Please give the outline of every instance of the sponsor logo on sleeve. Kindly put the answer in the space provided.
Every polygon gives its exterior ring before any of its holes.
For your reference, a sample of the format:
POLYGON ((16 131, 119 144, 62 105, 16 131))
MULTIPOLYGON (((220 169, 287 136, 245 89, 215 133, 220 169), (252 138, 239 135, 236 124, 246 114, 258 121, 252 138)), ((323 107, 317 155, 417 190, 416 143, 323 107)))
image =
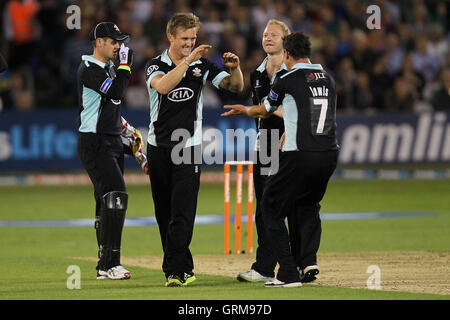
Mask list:
POLYGON ((159 69, 159 66, 155 65, 152 65, 148 67, 147 70, 147 76, 149 76, 155 71, 159 69))
POLYGON ((278 98, 278 94, 277 94, 271 89, 269 93, 269 99, 273 100, 277 100, 278 98))
POLYGON ((107 93, 107 92, 109 89, 111 85, 113 80, 112 79, 108 77, 109 78, 105 79, 101 86, 99 90, 103 93, 107 93))

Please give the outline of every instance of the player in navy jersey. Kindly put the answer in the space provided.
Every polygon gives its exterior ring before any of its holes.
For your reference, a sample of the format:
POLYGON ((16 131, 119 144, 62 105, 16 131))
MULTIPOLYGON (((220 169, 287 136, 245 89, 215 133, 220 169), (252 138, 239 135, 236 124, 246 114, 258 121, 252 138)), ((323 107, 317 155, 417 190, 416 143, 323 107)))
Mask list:
POLYGON ((147 157, 149 161, 150 179, 155 210, 155 214, 159 227, 164 254, 162 269, 166 277, 166 287, 185 286, 195 280, 193 259, 189 247, 192 237, 200 181, 201 161, 203 87, 208 80, 217 88, 237 92, 243 91, 243 76, 241 71, 239 58, 234 54, 229 52, 223 54, 222 61, 228 72, 220 69, 212 62, 203 57, 211 47, 210 45, 201 45, 194 49, 200 24, 199 19, 193 14, 180 13, 173 16, 168 23, 166 32, 171 46, 157 57, 146 63, 146 82, 150 100, 150 121, 148 138, 147 157), (190 138, 184 140, 179 138, 176 132, 186 132, 190 138), (189 160, 178 163, 174 156, 189 160), (182 148, 178 154, 173 154, 181 144, 182 148))
POLYGON ((300 287, 302 281, 307 282, 318 274, 317 257, 321 234, 320 203, 325 193, 328 182, 337 165, 339 149, 336 137, 336 98, 335 81, 320 65, 310 63, 311 45, 308 37, 302 33, 294 33, 283 38, 284 62, 287 68, 287 72, 277 76, 267 98, 259 105, 247 107, 241 105, 225 106, 228 110, 223 116, 245 114, 249 116, 266 116, 282 105, 282 110, 285 129, 285 137, 278 172, 268 178, 263 196, 263 217, 272 246, 280 266, 276 278, 266 283, 266 287, 300 287), (297 218, 295 224, 290 231, 296 233, 292 238, 297 242, 291 246, 285 220, 293 207, 297 218), (292 250, 298 250, 293 256, 292 250))
MULTIPOLYGON (((120 264, 120 253, 122 232, 128 201, 128 197, 123 176, 124 166, 124 146, 122 140, 123 133, 121 111, 121 102, 130 79, 133 56, 133 51, 122 43, 130 37, 121 32, 115 24, 110 22, 100 22, 92 29, 90 36, 94 49, 93 55, 83 55, 77 74, 79 101, 79 125, 78 152, 80 159, 94 186, 94 194, 96 202, 96 215, 95 224, 97 241, 99 248, 99 261, 97 267, 97 279, 127 279, 131 277, 131 273, 120 264), (113 61, 118 56, 120 64, 117 68, 113 61)), ((136 133, 135 128, 129 127, 127 138, 133 138, 136 133)))
MULTIPOLYGON (((258 132, 255 149, 256 153, 256 162, 254 166, 254 173, 253 178, 257 203, 255 215, 255 221, 258 239, 258 246, 256 252, 256 260, 251 266, 249 271, 239 273, 237 277, 238 281, 259 282, 264 282, 272 280, 277 262, 274 252, 270 248, 268 237, 262 215, 262 197, 268 174, 264 174, 263 170, 269 168, 271 164, 266 161, 271 158, 273 152, 279 153, 279 138, 284 132, 284 125, 280 107, 275 113, 265 118, 255 118, 255 122, 258 132), (275 148, 272 149, 272 139, 276 140, 275 148)), ((277 73, 286 71, 286 67, 283 63, 283 37, 291 33, 287 25, 281 21, 274 19, 268 21, 262 37, 262 46, 267 56, 263 61, 250 75, 253 105, 259 105, 266 98, 275 79, 277 73)))

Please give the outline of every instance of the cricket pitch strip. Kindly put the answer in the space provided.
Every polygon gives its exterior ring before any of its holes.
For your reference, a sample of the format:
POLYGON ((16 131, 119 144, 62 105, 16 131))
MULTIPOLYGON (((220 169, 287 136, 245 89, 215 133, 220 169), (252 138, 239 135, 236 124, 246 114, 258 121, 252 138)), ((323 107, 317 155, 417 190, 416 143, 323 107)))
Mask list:
MULTIPOLYGON (((318 253, 318 263, 320 270, 317 280, 306 285, 328 286, 363 289, 367 287, 367 282, 372 273, 368 271, 368 266, 376 266, 380 270, 380 290, 450 295, 450 252, 436 252, 413 251, 409 252, 388 252, 318 253)), ((255 259, 255 254, 233 254, 227 255, 221 254, 201 255, 193 255, 195 268, 194 272, 199 275, 203 274, 236 277, 238 273, 248 271, 255 259)), ((161 270, 162 262, 162 256, 126 256, 121 258, 123 265, 140 267, 161 270)), ((86 260, 97 261, 93 258, 76 258, 86 260)))

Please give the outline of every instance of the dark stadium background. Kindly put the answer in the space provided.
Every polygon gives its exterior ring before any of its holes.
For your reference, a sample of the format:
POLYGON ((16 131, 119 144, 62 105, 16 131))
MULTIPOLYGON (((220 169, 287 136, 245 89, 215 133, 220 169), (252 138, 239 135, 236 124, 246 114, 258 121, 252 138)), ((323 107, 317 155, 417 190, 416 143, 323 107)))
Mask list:
MULTIPOLYGON (((133 74, 124 102, 123 115, 134 125, 142 130, 145 136, 149 119, 148 95, 144 79, 146 61, 160 54, 168 45, 165 33, 166 22, 174 12, 193 12, 200 17, 202 24, 197 44, 208 43, 214 46, 208 57, 221 66, 220 57, 223 52, 232 51, 240 57, 245 81, 244 93, 237 95, 220 92, 208 85, 204 92, 204 128, 241 128, 254 134, 254 122, 250 119, 238 118, 230 120, 219 119, 223 104, 250 102, 249 73, 261 63, 265 56, 260 44, 263 30, 268 20, 274 18, 282 20, 294 31, 301 31, 310 35, 313 47, 312 62, 322 64, 336 78, 338 97, 338 129, 341 148, 341 165, 377 165, 436 164, 446 166, 450 159, 450 68, 448 14, 450 7, 449 1, 345 1, 341 0, 317 1, 270 0, 258 1, 146 1, 142 0, 104 1, 9 0, 0 2, 0 51, 7 59, 10 68, 0 76, 0 173, 28 171, 68 171, 81 168, 75 149, 77 112, 76 71, 82 54, 91 54, 92 50, 88 35, 93 26, 100 21, 113 21, 125 32, 131 34, 130 46, 135 52, 133 74), (369 29, 367 23, 371 14, 366 11, 371 4, 380 7, 380 29, 369 29), (80 8, 79 29, 70 29, 74 11, 67 10, 72 4, 80 8), (16 25, 26 22, 30 27, 19 32, 16 25)), ((138 168, 130 158, 127 165, 138 168)))

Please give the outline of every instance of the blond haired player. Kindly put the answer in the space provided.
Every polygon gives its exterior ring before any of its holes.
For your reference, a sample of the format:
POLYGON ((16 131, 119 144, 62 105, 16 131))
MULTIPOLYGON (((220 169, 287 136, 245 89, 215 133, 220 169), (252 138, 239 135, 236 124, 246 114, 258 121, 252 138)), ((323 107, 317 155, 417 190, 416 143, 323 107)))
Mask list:
MULTIPOLYGON (((256 260, 252 265, 250 271, 239 273, 237 277, 238 281, 257 282, 265 282, 271 280, 274 276, 274 271, 277 261, 275 254, 270 247, 270 239, 268 239, 266 228, 262 216, 262 197, 267 177, 268 176, 260 173, 262 168, 270 166, 270 164, 262 164, 260 157, 261 151, 270 158, 271 152, 279 152, 278 148, 275 150, 271 150, 271 145, 272 133, 278 133, 278 137, 284 133, 284 125, 281 113, 281 107, 274 114, 266 118, 254 118, 258 132, 256 149, 257 157, 257 161, 254 168, 254 183, 257 202, 255 217, 258 239, 258 247, 256 253, 256 260)), ((283 38, 291 33, 288 27, 283 21, 272 19, 268 21, 262 36, 262 47, 267 55, 263 62, 251 74, 252 99, 254 105, 259 105, 268 94, 277 73, 286 69, 283 63, 283 38)))
POLYGON ((214 63, 203 57, 212 46, 205 44, 195 47, 200 24, 199 20, 193 13, 178 13, 169 20, 167 27, 167 36, 171 46, 161 54, 146 64, 146 80, 150 101, 150 119, 147 154, 149 160, 150 178, 156 217, 159 227, 164 254, 162 269, 166 277, 166 286, 174 287, 187 285, 195 280, 193 259, 189 247, 192 237, 200 180, 201 160, 203 87, 208 80, 218 88, 236 92, 243 91, 243 76, 241 71, 239 58, 234 54, 229 52, 223 54, 222 61, 228 72, 219 69, 214 63), (181 144, 183 148, 174 155, 190 161, 180 163, 174 161, 172 152, 181 144), (189 138, 185 141, 173 136, 174 132, 188 132, 189 138))

